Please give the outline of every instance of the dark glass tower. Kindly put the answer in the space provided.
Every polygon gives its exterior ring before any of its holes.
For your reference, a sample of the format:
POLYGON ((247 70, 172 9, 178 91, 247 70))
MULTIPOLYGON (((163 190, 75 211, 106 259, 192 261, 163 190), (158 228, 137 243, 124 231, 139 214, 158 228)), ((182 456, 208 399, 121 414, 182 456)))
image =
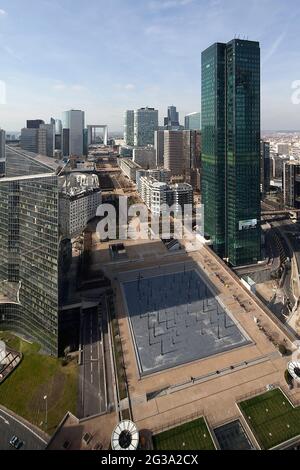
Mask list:
POLYGON ((225 151, 225 131, 226 127, 225 108, 225 88, 226 84, 225 75, 225 66, 226 44, 215 43, 202 54, 202 202, 205 208, 205 233, 211 237, 214 249, 220 257, 225 257, 225 160, 226 156, 225 151))
POLYGON ((227 44, 215 44, 202 53, 202 177, 203 199, 205 214, 205 232, 212 240, 214 249, 222 258, 227 258, 230 264, 234 266, 256 263, 261 257, 260 240, 260 76, 260 48, 257 42, 236 39, 227 44))

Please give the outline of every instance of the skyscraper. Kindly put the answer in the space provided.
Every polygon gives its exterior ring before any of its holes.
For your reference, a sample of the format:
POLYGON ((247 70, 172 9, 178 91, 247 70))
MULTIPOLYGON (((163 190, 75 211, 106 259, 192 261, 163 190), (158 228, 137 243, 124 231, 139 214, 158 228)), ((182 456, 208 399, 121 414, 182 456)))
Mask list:
POLYGON ((43 155, 47 155, 47 130, 40 128, 23 128, 21 131, 21 135, 20 144, 21 148, 26 151, 43 155))
POLYGON ((134 145, 138 147, 143 147, 149 145, 154 145, 154 133, 158 128, 158 111, 153 108, 146 107, 134 111, 134 145))
POLYGON ((43 125, 44 123, 44 121, 40 119, 37 119, 33 120, 27 120, 26 127, 29 129, 38 129, 42 123, 43 125))
POLYGON ((46 151, 45 155, 49 157, 53 157, 54 156, 55 146, 55 125, 52 123, 48 124, 42 124, 40 125, 40 129, 45 129, 46 131, 46 151))
POLYGON ((214 249, 221 257, 227 258, 230 264, 235 266, 257 262, 261 257, 260 240, 260 71, 260 48, 258 42, 236 39, 226 44, 216 43, 202 53, 202 198, 205 214, 205 234, 211 238, 214 249))
POLYGON ((5 168, 6 150, 5 144, 6 140, 6 134, 4 130, 0 129, 0 177, 5 174, 5 168))
POLYGON ((166 130, 171 130, 177 127, 178 129, 180 125, 179 122, 179 114, 175 106, 169 106, 168 109, 168 114, 166 118, 164 120, 164 126, 166 130))
POLYGON ((62 125, 63 129, 63 155, 66 156, 71 156, 71 155, 79 157, 83 156, 84 132, 84 123, 85 119, 84 112, 80 110, 71 110, 63 113, 62 125))
POLYGON ((201 130, 201 113, 199 112, 193 112, 195 113, 191 113, 185 116, 185 130, 201 130))
POLYGON ((163 166, 164 164, 164 130, 157 130, 156 132, 155 130, 154 145, 156 153, 156 166, 163 166))
POLYGON ((58 205, 59 199, 59 177, 62 167, 50 158, 25 152, 11 147, 7 147, 7 158, 6 177, 0 179, 0 260, 0 327, 10 328, 39 342, 45 350, 55 355, 60 351, 60 334, 62 323, 59 307, 62 270, 64 265, 61 261, 63 241, 61 236, 60 229, 58 205))
POLYGON ((132 146, 134 145, 134 110, 128 110, 125 112, 124 123, 124 141, 125 145, 132 146))

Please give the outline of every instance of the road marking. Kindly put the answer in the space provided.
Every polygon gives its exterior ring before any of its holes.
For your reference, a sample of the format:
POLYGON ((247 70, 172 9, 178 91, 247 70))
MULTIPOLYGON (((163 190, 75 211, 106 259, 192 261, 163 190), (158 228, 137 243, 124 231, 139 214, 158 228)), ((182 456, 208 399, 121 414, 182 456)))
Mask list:
POLYGON ((9 421, 7 421, 4 417, 0 415, 0 419, 4 421, 5 424, 9 425, 10 424, 9 421))
POLYGON ((34 431, 25 424, 13 416, 1 409, 1 413, 3 413, 11 419, 13 420, 22 426, 29 431, 36 437, 46 445, 47 445, 47 441, 46 441, 34 431))

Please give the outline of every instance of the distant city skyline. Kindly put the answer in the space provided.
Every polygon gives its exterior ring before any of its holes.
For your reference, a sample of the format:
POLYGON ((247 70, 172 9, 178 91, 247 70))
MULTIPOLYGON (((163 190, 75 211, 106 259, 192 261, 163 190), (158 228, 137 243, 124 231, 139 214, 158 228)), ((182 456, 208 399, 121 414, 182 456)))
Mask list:
POLYGON ((123 118, 125 110, 149 106, 159 110, 159 123, 163 123, 168 106, 175 104, 180 114, 181 124, 185 115, 200 111, 201 54, 211 43, 226 41, 228 37, 238 36, 260 42, 262 53, 262 130, 300 130, 300 105, 292 104, 292 84, 300 79, 300 39, 298 33, 300 6, 291 0, 284 2, 277 0, 248 0, 246 13, 244 4, 238 0, 147 0, 141 3, 134 0, 112 0, 109 4, 101 0, 90 0, 87 5, 78 0, 47 0, 26 2, 26 9, 22 0, 2 0, 0 6, 1 66, 0 81, 6 84, 6 104, 0 104, 0 127, 9 131, 19 131, 25 124, 27 119, 39 118, 49 122, 51 116, 61 118, 64 109, 83 109, 86 113, 86 122, 108 124, 110 132, 119 132, 123 131, 123 118))

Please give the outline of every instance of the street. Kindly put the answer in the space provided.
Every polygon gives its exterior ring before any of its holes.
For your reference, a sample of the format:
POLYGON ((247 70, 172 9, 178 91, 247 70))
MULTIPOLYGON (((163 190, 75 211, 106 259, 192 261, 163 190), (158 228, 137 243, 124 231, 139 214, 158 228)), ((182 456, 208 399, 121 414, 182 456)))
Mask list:
POLYGON ((82 363, 80 367, 80 417, 86 417, 96 415, 106 411, 107 407, 105 369, 103 351, 101 320, 98 311, 97 307, 86 309, 83 310, 81 335, 82 333, 82 363))
POLYGON ((25 423, 24 421, 13 415, 11 413, 0 408, 0 450, 14 450, 12 446, 10 446, 9 441, 14 435, 24 442, 24 444, 20 450, 41 450, 45 449, 47 443, 42 436, 39 435, 37 431, 32 429, 29 423, 25 423))

